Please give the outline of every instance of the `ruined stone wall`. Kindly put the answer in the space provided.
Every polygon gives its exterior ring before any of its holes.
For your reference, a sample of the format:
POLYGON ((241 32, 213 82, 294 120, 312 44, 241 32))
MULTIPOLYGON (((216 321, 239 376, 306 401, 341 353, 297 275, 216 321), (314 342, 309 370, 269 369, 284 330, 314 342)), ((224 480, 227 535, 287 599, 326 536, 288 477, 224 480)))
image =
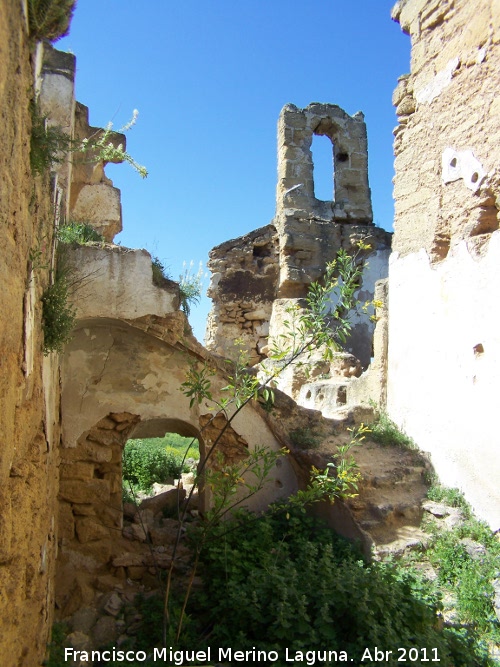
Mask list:
POLYGON ((53 195, 48 174, 34 178, 30 168, 30 102, 33 98, 33 73, 26 22, 20 2, 0 0, 0 108, 2 112, 2 130, 0 134, 0 274, 2 285, 0 292, 0 636, 0 661, 4 667, 37 666, 43 659, 52 617, 54 600, 53 576, 56 551, 57 480, 59 430, 59 387, 58 362, 55 355, 43 357, 42 309, 41 296, 48 283, 47 265, 51 260, 51 243, 54 220, 53 195))
POLYGON ((235 340, 243 340, 243 347, 248 351, 249 363, 253 365, 265 358, 267 350, 267 340, 274 299, 276 298, 279 271, 278 242, 275 227, 269 225, 240 238, 223 243, 210 251, 208 267, 213 274, 208 294, 214 301, 208 320, 205 341, 207 347, 225 358, 235 358, 235 340))
POLYGON ((500 107, 498 95, 498 77, 500 69, 500 2, 496 0, 447 0, 409 0, 397 3, 392 14, 412 39, 411 73, 402 77, 393 96, 400 122, 395 131, 395 233, 389 273, 388 408, 391 417, 413 437, 422 449, 430 451, 437 471, 444 483, 462 488, 478 512, 497 530, 500 526, 500 465, 492 417, 496 414, 500 372, 500 335, 498 326, 497 297, 500 286, 500 241, 499 220, 500 198, 500 107))
MULTIPOLYGON (((206 337, 207 348, 221 355, 235 359, 235 339, 241 339, 249 355, 249 364, 255 364, 265 359, 274 340, 283 334, 283 320, 288 319, 287 308, 306 296, 309 285, 323 276, 327 262, 335 258, 338 250, 342 248, 354 254, 358 249, 356 244, 361 240, 371 245, 366 268, 356 296, 362 302, 373 299, 375 281, 386 277, 391 234, 373 225, 368 173, 367 137, 363 114, 359 112, 352 117, 336 105, 313 103, 302 110, 289 103, 283 108, 278 121, 278 175, 275 217, 272 224, 237 239, 229 241, 212 250, 208 266, 213 273, 209 293, 213 301, 206 337), (332 180, 334 185, 331 202, 316 199, 314 187, 314 167, 311 150, 314 135, 327 136, 332 143, 332 180)), ((353 332, 346 348, 368 366, 372 354, 372 339, 374 326, 369 314, 352 315, 353 332)), ((290 383, 282 383, 281 388, 292 396, 296 396, 290 383)))

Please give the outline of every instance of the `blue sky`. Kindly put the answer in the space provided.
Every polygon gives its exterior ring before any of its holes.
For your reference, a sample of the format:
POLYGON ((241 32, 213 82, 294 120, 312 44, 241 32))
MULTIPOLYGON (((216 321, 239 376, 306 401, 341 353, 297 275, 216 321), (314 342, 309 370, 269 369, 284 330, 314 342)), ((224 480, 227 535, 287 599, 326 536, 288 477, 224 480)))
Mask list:
MULTIPOLYGON (((336 103, 351 114, 362 109, 367 124, 369 148, 369 175, 376 224, 392 230, 393 209, 392 194, 393 161, 392 130, 397 123, 390 98, 399 76, 409 71, 410 40, 390 18, 392 0, 309 0, 301 3, 295 0, 149 0, 140 4, 129 0, 79 0, 69 36, 56 43, 56 48, 73 51, 77 57, 76 99, 90 107, 90 123, 103 126, 112 121, 116 130, 128 121, 136 107, 139 111, 138 123, 128 134, 128 150, 150 173, 144 181, 128 165, 108 165, 107 172, 122 193, 124 231, 115 239, 125 246, 146 248, 162 260, 175 280, 183 270, 183 262, 206 263, 209 250, 215 245, 269 223, 274 216, 276 177, 276 123, 281 109, 288 101, 302 107, 314 101, 336 103)), ((209 299, 205 299, 190 315, 195 334, 202 340, 209 299)))

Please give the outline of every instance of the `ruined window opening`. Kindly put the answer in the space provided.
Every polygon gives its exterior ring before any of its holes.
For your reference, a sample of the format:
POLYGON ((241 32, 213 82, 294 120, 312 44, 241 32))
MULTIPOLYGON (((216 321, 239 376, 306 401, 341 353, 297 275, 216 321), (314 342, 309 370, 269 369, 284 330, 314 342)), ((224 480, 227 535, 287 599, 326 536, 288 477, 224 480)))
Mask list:
POLYGON ((322 135, 314 134, 311 148, 313 160, 313 171, 314 195, 316 199, 324 201, 334 201, 334 187, 335 182, 334 163, 334 146, 332 140, 326 135, 322 135))
POLYGON ((253 257, 260 258, 266 257, 270 257, 272 252, 271 244, 267 244, 258 246, 253 246, 253 257))

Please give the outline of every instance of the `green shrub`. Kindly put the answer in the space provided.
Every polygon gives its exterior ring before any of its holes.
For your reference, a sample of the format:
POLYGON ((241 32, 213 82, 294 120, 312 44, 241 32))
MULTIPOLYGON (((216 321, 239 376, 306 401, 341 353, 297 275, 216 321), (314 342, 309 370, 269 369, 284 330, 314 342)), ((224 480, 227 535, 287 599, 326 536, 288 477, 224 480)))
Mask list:
POLYGON ((315 435, 310 429, 306 428, 297 428, 289 434, 292 442, 296 447, 304 449, 313 449, 319 447, 322 439, 315 435))
POLYGON ((44 334, 44 342, 43 346, 44 354, 47 355, 51 352, 62 352, 64 346, 71 338, 71 333, 74 327, 76 319, 76 311, 69 301, 71 287, 67 275, 57 275, 53 284, 46 289, 42 296, 42 326, 44 334))
POLYGON ((28 17, 31 40, 38 41, 44 39, 55 41, 68 33, 71 20, 76 2, 76 0, 28 0, 28 17))
POLYGON ((428 557, 438 574, 438 580, 443 590, 455 600, 454 606, 461 623, 473 628, 486 638, 500 644, 500 624, 496 616, 494 606, 494 590, 491 582, 498 576, 498 564, 500 560, 500 544, 485 523, 471 517, 451 530, 437 533, 427 552, 428 557), (477 544, 480 551, 475 556, 468 553, 465 538, 477 544))
POLYGON ((129 440, 126 444, 123 454, 123 478, 135 485, 142 491, 149 491, 154 483, 162 483, 171 478, 178 478, 182 472, 189 470, 188 466, 182 464, 182 455, 172 448, 167 449, 164 439, 158 438, 157 439, 129 440))
POLYGON ((63 243, 69 244, 72 243, 85 244, 93 242, 104 242, 104 237, 90 224, 85 222, 69 221, 58 229, 58 240, 63 243))
POLYGON ((298 650, 346 650, 350 659, 359 664, 365 648, 377 646, 386 649, 419 647, 419 659, 412 664, 425 665, 423 648, 431 659, 436 648, 442 667, 488 664, 477 661, 472 648, 468 647, 469 636, 452 638, 436 629, 439 599, 429 582, 410 569, 400 568, 397 564, 365 563, 351 545, 297 511, 291 509, 286 515, 266 515, 258 519, 253 515, 242 513, 219 529, 207 543, 202 555, 204 588, 194 596, 191 605, 191 619, 196 614, 209 644, 244 650, 255 646, 263 650, 278 650, 281 659, 275 665, 286 665, 283 659, 286 646, 291 652, 298 650))
POLYGON ((153 255, 152 260, 152 270, 153 282, 156 286, 160 287, 164 287, 168 285, 171 281, 171 279, 167 269, 159 258, 153 255))
POLYGON ((397 446, 401 448, 414 450, 419 449, 413 439, 403 432, 399 428, 384 412, 380 412, 375 422, 369 425, 371 431, 370 438, 382 445, 387 446, 397 446))
POLYGON ((38 106, 33 102, 30 107, 32 124, 30 140, 30 164, 33 175, 40 175, 48 172, 53 164, 61 163, 71 146, 71 140, 68 134, 63 131, 60 127, 48 124, 47 117, 42 114, 38 106))
POLYGON ((69 627, 65 624, 60 622, 54 624, 52 628, 51 637, 50 641, 47 647, 47 658, 43 663, 44 667, 62 667, 68 663, 64 658, 65 653, 64 651, 66 638, 69 632, 69 627))

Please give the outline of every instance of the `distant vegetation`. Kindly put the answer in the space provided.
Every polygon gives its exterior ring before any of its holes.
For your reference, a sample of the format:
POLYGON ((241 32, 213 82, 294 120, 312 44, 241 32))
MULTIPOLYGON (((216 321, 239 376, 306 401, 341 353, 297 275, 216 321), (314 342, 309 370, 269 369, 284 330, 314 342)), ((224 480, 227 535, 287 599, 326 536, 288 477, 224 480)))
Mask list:
POLYGON ((150 492, 154 483, 166 483, 180 477, 182 472, 188 472, 191 468, 188 459, 199 461, 199 448, 196 439, 190 448, 193 438, 186 438, 174 433, 168 433, 162 438, 138 439, 131 439, 126 443, 123 454, 123 490, 125 500, 132 500, 133 491, 150 492))

